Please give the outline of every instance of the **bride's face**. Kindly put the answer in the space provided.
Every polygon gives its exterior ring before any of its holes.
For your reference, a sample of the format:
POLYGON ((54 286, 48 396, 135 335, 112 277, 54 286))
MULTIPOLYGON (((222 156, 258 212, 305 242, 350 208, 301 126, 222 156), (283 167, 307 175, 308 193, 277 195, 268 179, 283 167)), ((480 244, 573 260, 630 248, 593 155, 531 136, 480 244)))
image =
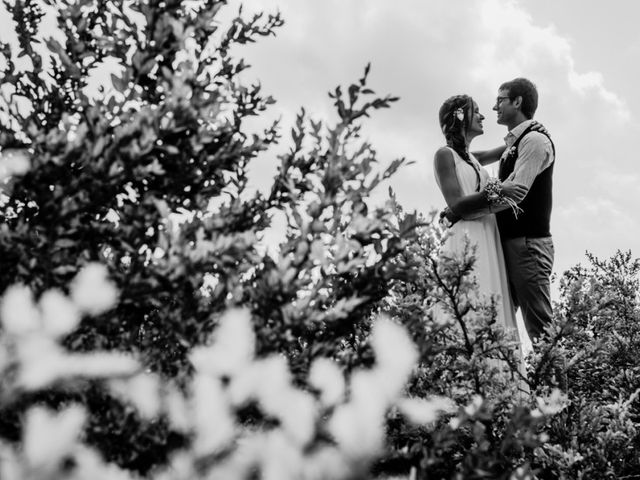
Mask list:
POLYGON ((483 129, 483 125, 482 123, 485 117, 480 113, 479 108, 476 102, 474 100, 473 105, 473 109, 471 113, 471 118, 470 120, 468 132, 475 136, 480 135, 484 133, 483 129))

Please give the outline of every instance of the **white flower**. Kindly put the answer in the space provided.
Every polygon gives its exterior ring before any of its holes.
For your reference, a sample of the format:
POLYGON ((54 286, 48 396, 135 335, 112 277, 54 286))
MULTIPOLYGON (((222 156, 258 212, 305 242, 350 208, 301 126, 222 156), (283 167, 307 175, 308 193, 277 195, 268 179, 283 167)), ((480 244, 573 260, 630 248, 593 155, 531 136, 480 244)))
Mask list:
POLYGON ((233 376, 248 365, 253 359, 255 348, 255 336, 252 326, 250 312, 245 309, 234 309, 226 312, 222 317, 219 324, 214 333, 214 340, 212 345, 194 348, 189 357, 196 370, 219 376, 233 376))
POLYGON ((118 295, 116 287, 108 278, 108 273, 107 269, 104 265, 97 263, 90 263, 85 266, 77 275, 74 279, 71 286, 71 296, 74 302, 81 311, 93 315, 98 315, 112 308, 116 303, 118 295))
POLYGON ((456 118, 460 121, 463 121, 464 119, 464 110, 461 106, 460 108, 457 108, 453 113, 456 118))
POLYGON ((483 402, 483 398, 479 395, 474 395, 474 396, 471 401, 464 409, 465 413, 469 416, 473 416, 474 415, 479 411, 482 406, 483 402))
POLYGON ((308 379, 310 385, 320 391, 320 400, 323 406, 332 406, 341 401, 344 395, 345 387, 345 382, 344 377, 340 368, 335 362, 325 358, 316 358, 311 366, 308 379))
POLYGON ((284 402, 284 396, 291 387, 291 374, 289 370, 287 359, 283 356, 275 354, 268 357, 255 361, 233 378, 229 388, 229 396, 233 405, 240 405, 251 399, 255 399, 269 412, 277 412, 279 407, 284 402))
POLYGON ((328 423, 328 430, 338 445, 339 449, 348 457, 354 459, 365 459, 376 455, 382 448, 384 444, 384 436, 383 417, 377 409, 368 409, 366 404, 350 402, 337 407, 328 423))
POLYGON ((536 397, 537 408, 530 412, 533 417, 539 417, 545 415, 554 415, 558 413, 568 406, 569 403, 568 396, 559 389, 556 388, 547 396, 536 397))
POLYGON ((280 421, 282 430, 287 434, 289 438, 298 448, 302 448, 311 441, 315 432, 316 411, 314 399, 310 393, 291 388, 289 391, 284 393, 282 400, 276 411, 268 412, 275 415, 280 421))
POLYGON ((230 407, 218 380, 206 375, 196 374, 192 382, 193 424, 196 428, 196 436, 193 447, 195 455, 201 456, 214 454, 220 451, 232 441, 235 434, 235 424, 230 407))
POLYGON ((175 428, 181 431, 187 431, 191 426, 189 415, 188 403, 184 395, 178 389, 171 385, 167 390, 163 398, 164 402, 164 408, 172 426, 172 428, 175 428))
POLYGON ((382 381, 390 401, 400 394, 410 374, 418 359, 418 351, 408 334, 405 328, 386 318, 381 316, 376 321, 373 327, 371 338, 371 342, 376 358, 376 368, 380 375, 384 377, 382 381))
POLYGON ((98 351, 85 354, 73 354, 65 356, 65 373, 69 376, 74 376, 106 378, 131 375, 140 369, 139 363, 132 357, 126 354, 118 352, 99 352, 98 351))
POLYGON ((33 295, 30 289, 23 285, 13 285, 8 288, 3 296, 0 308, 0 314, 3 326, 7 333, 15 335, 24 335, 38 330, 40 325, 40 316, 33 300, 33 295))
POLYGON ((18 385, 28 390, 33 390, 45 387, 59 379, 62 376, 64 368, 64 361, 63 354, 58 346, 51 338, 41 335, 31 335, 23 338, 17 344, 17 354, 20 365, 17 381, 18 385))
POLYGON ((84 445, 78 445, 73 452, 73 459, 75 464, 71 476, 65 476, 65 479, 72 480, 88 479, 95 480, 134 480, 135 477, 131 476, 128 471, 118 468, 115 464, 105 463, 99 453, 95 450, 84 445))
POLYGON ((0 478, 4 480, 22 480, 27 476, 24 472, 24 465, 15 449, 12 448, 8 445, 4 444, 4 442, 0 442, 0 457, 3 461, 0 461, 0 478))
POLYGON ((456 410, 456 405, 449 399, 445 397, 435 396, 428 399, 416 398, 404 398, 397 402, 397 406, 402 413, 412 424, 425 425, 430 424, 436 421, 442 413, 451 413, 456 410))
POLYGON ((10 358, 8 350, 7 351, 7 346, 3 338, 0 338, 0 371, 3 371, 6 365, 10 360, 10 358))
POLYGON ((110 382, 111 389, 124 400, 129 401, 137 408, 139 412, 144 418, 151 419, 157 416, 160 410, 160 383, 157 375, 150 373, 141 373, 129 379, 123 380, 117 379, 110 382))
POLYGON ((397 371, 401 375, 408 375, 418 359, 418 351, 408 334, 405 328, 381 315, 375 322, 372 330, 371 341, 376 357, 377 364, 383 367, 389 367, 397 371))
POLYGON ((45 292, 41 297, 39 302, 41 313, 42 324, 46 332, 54 337, 58 337, 68 333, 76 327, 80 320, 80 313, 75 304, 68 299, 60 290, 53 289, 45 292))
POLYGON ((358 370, 353 372, 351 376, 350 388, 351 402, 362 406, 365 410, 369 411, 371 416, 383 415, 386 409, 390 406, 392 400, 395 400, 395 392, 389 393, 384 376, 380 374, 378 369, 370 370, 358 370))
POLYGON ((328 447, 322 447, 307 455, 303 467, 301 478, 310 479, 327 479, 348 478, 352 472, 347 460, 340 450, 332 446, 328 447))
POLYGON ((0 154, 0 182, 3 181, 7 178, 16 175, 23 175, 28 172, 31 166, 31 163, 28 152, 24 149, 5 149, 0 154))
POLYGON ((460 426, 462 422, 460 418, 456 417, 452 417, 449 421, 448 423, 449 427, 453 430, 457 430, 460 426))
POLYGON ((30 466, 36 470, 53 471, 57 465, 75 446, 85 420, 85 411, 81 406, 74 405, 60 412, 54 412, 41 407, 35 407, 27 411, 25 429, 23 436, 23 446, 26 459, 30 466))
POLYGON ((266 434, 264 440, 264 445, 260 452, 260 478, 264 480, 296 480, 300 478, 300 473, 303 461, 301 450, 290 443, 286 437, 279 431, 275 430, 266 434))

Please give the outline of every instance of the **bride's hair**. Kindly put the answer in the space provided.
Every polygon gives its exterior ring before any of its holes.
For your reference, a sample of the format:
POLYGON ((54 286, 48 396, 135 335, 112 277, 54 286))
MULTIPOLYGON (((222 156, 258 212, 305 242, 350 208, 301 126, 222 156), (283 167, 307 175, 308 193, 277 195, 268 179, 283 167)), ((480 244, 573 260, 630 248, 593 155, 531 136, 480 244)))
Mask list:
POLYGON ((464 133, 470 122, 470 118, 473 106, 473 101, 471 97, 467 95, 457 95, 449 98, 444 102, 439 111, 439 119, 440 125, 448 146, 455 150, 464 159, 469 162, 471 161, 467 152, 464 133), (460 108, 463 114, 463 118, 459 120, 457 112, 460 108))
POLYGON ((439 123, 446 140, 447 145, 455 151, 462 158, 474 168, 478 176, 478 186, 480 182, 479 173, 476 168, 470 157, 466 147, 465 135, 465 131, 470 123, 473 112, 473 98, 467 95, 457 95, 449 98, 444 102, 439 111, 439 123), (459 118, 458 111, 462 111, 462 118, 459 118))

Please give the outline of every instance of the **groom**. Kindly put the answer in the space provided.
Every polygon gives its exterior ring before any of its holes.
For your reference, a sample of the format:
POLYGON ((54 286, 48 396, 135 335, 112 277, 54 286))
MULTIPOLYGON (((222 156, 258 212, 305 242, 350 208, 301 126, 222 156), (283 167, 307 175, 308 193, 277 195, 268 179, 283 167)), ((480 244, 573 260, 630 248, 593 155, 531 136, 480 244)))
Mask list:
POLYGON ((554 248, 550 230, 550 218, 552 207, 552 180, 555 161, 555 147, 547 134, 530 129, 538 103, 538 94, 535 85, 527 79, 517 78, 501 84, 493 110, 497 112, 497 123, 507 127, 508 133, 505 139, 507 147, 500 160, 499 177, 501 181, 509 179, 528 188, 525 198, 517 204, 521 210, 517 215, 510 208, 496 213, 512 295, 516 308, 520 307, 529 337, 533 340, 539 337, 552 319, 552 310, 550 294, 550 279, 554 257, 554 248))

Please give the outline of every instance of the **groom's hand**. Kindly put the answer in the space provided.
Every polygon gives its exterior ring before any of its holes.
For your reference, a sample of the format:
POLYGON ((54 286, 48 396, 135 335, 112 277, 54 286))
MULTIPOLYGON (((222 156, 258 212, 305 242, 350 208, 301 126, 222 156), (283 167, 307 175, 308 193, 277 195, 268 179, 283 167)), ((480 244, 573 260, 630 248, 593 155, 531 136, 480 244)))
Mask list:
POLYGON ((502 194, 507 198, 517 203, 521 202, 526 196, 528 192, 528 188, 524 185, 516 183, 510 179, 502 183, 502 194))

